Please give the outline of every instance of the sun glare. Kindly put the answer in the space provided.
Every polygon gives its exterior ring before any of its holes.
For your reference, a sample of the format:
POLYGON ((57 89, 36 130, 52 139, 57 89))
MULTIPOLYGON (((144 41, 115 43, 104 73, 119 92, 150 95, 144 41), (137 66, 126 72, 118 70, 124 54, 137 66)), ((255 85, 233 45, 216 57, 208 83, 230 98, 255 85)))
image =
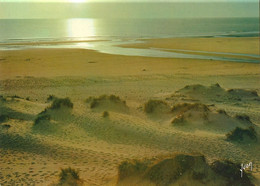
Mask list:
POLYGON ((69 0, 69 2, 76 3, 83 3, 88 1, 86 0, 69 0))
POLYGON ((67 27, 68 37, 77 38, 82 38, 91 37, 95 36, 95 29, 94 20, 92 19, 69 19, 67 23, 67 27))

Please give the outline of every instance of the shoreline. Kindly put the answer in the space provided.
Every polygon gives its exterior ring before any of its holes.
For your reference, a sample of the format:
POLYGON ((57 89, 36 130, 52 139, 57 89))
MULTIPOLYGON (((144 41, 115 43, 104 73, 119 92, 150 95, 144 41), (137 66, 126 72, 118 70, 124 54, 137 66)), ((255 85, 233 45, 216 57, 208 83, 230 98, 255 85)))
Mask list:
POLYGON ((13 46, 20 45, 31 46, 32 44, 32 46, 36 45, 40 46, 41 45, 47 45, 58 44, 75 43, 93 42, 98 42, 107 41, 109 40, 96 40, 92 39, 94 40, 69 40, 65 41, 67 40, 58 41, 52 40, 54 41, 36 41, 26 42, 22 42, 6 43, 1 43, 0 41, 0 46, 6 46, 4 45, 10 46, 15 45, 13 46))
POLYGON ((201 51, 214 52, 238 53, 251 54, 255 54, 260 56, 260 50, 259 41, 260 37, 235 37, 237 38, 231 37, 209 38, 205 38, 201 37, 203 38, 178 38, 156 39, 139 39, 139 41, 143 41, 143 43, 142 43, 119 45, 120 47, 131 48, 150 48, 173 49, 201 51))
POLYGON ((71 41, 38 42, 32 43, 21 43, 2 45, 0 43, 0 47, 8 46, 9 47, 0 51, 12 51, 38 49, 79 49, 94 50, 100 53, 114 55, 124 56, 147 57, 167 58, 176 59, 192 59, 201 60, 222 61, 226 61, 246 63, 260 63, 259 44, 259 37, 254 37, 248 38, 242 37, 240 38, 163 38, 157 39, 115 40, 93 40, 71 41))

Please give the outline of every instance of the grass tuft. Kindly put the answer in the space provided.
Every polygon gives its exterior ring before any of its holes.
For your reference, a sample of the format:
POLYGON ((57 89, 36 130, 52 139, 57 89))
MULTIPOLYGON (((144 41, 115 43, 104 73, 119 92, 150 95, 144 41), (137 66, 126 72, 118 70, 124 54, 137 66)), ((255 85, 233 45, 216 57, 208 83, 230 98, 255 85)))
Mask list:
POLYGON ((9 120, 9 116, 5 115, 0 115, 0 123, 1 123, 5 122, 9 120))
POLYGON ((109 117, 109 112, 108 111, 104 111, 102 115, 103 118, 105 118, 109 117))
POLYGON ((249 116, 245 114, 241 115, 236 115, 235 117, 237 120, 244 121, 251 123, 252 123, 249 116))
POLYGON ((35 119, 34 124, 36 127, 38 125, 42 122, 46 121, 50 121, 51 117, 49 114, 44 114, 46 113, 42 114, 38 115, 39 116, 35 119))
POLYGON ((144 111, 147 113, 153 113, 157 107, 163 106, 167 106, 167 103, 161 100, 150 100, 146 103, 145 103, 144 107, 144 111))
POLYGON ((2 95, 0 95, 0 101, 5 102, 6 100, 6 98, 2 95))
POLYGON ((220 110, 217 110, 217 113, 225 115, 227 115, 226 111, 222 109, 218 109, 220 110))
POLYGON ((81 181, 82 182, 79 176, 79 172, 76 170, 70 167, 64 169, 63 170, 62 168, 60 173, 59 176, 59 185, 67 185, 76 186, 81 185, 81 181))
POLYGON ((148 167, 148 162, 135 160, 131 160, 133 161, 125 161, 120 164, 118 168, 119 174, 119 180, 121 180, 128 177, 128 176, 137 175, 138 175, 144 172, 148 167))
POLYGON ((126 101, 122 100, 121 100, 119 96, 111 95, 107 96, 109 95, 102 95, 96 98, 94 97, 90 97, 85 101, 88 103, 90 103, 90 108, 92 109, 98 107, 98 106, 106 101, 110 101, 112 103, 116 104, 120 104, 126 106, 126 101))
POLYGON ((248 175, 249 174, 244 172, 242 178, 241 176, 241 172, 239 171, 241 167, 241 165, 236 163, 234 163, 228 160, 218 160, 214 162, 210 165, 210 166, 213 171, 219 175, 220 175, 227 179, 227 185, 238 185, 253 186, 253 185, 249 179, 248 175))
POLYGON ((178 111, 179 112, 184 113, 190 110, 197 110, 195 111, 202 110, 204 112, 206 112, 210 110, 207 105, 206 105, 199 103, 183 103, 175 105, 172 107, 172 111, 174 112, 178 111))
POLYGON ((11 126, 7 124, 5 124, 1 126, 2 128, 8 130, 10 127, 11 129, 11 126))
POLYGON ((194 183, 202 183, 199 185, 211 185, 217 182, 216 178, 220 178, 222 182, 216 185, 244 185, 253 186, 253 185, 249 178, 250 174, 246 172, 243 173, 243 177, 241 179, 240 168, 240 164, 234 163, 230 161, 226 160, 219 160, 215 161, 211 164, 207 163, 205 156, 201 155, 178 154, 172 157, 163 157, 163 159, 157 159, 141 161, 135 160, 129 161, 125 161, 121 163, 118 169, 118 183, 128 183, 123 181, 130 179, 133 181, 133 185, 142 185, 142 180, 147 180, 151 181, 151 185, 180 185, 183 181, 182 177, 186 179, 188 174, 190 179, 185 181, 185 185, 194 185, 194 183), (136 178, 136 184, 134 182, 136 178), (181 182, 177 181, 181 180, 181 182))
POLYGON ((239 127, 237 127, 232 131, 227 134, 226 135, 228 141, 237 141, 239 142, 244 141, 245 138, 248 138, 254 141, 257 141, 257 135, 255 129, 251 126, 247 129, 243 129, 239 127))
POLYGON ((50 105, 50 109, 59 109, 63 107, 64 109, 64 107, 67 108, 73 108, 73 104, 69 98, 55 98, 51 106, 50 105))
POLYGON ((53 95, 49 95, 47 99, 47 102, 54 101, 56 98, 57 100, 57 97, 53 95))
POLYGON ((181 114, 181 115, 176 116, 172 121, 171 123, 174 125, 179 126, 184 124, 185 123, 185 119, 184 115, 181 114))

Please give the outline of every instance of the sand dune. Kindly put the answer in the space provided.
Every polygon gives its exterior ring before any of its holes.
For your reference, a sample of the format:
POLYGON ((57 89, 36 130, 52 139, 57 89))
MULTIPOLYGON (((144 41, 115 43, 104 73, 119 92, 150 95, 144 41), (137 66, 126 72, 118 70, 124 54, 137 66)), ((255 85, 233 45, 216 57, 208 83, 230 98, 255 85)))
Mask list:
POLYGON ((223 110, 218 110, 215 112, 210 110, 206 105, 195 103, 193 104, 186 103, 182 104, 174 105, 173 110, 174 119, 172 120, 172 124, 175 126, 187 126, 191 127, 191 124, 193 129, 198 128, 202 130, 212 129, 215 132, 226 132, 237 127, 245 127, 254 125, 250 121, 241 119, 234 118, 230 116, 223 110))
POLYGON ((204 86, 199 84, 195 85, 189 85, 175 92, 177 93, 186 95, 194 99, 197 99, 202 101, 213 102, 226 102, 231 101, 229 102, 236 101, 254 101, 259 102, 260 98, 257 93, 256 90, 234 89, 230 89, 226 90, 223 88, 217 83, 210 86, 204 86))
MULTIPOLYGON (((51 172, 51 176, 47 178, 36 173, 35 176, 25 178, 20 173, 16 173, 28 183, 48 183, 57 183, 59 169, 58 164, 62 167, 70 166, 77 167, 85 185, 92 184, 115 184, 117 166, 123 161, 129 158, 144 157, 151 157, 155 155, 167 153, 173 151, 181 151, 188 148, 195 150, 190 143, 189 148, 187 141, 194 143, 196 138, 207 140, 215 145, 220 143, 219 150, 227 146, 234 150, 231 144, 224 142, 226 133, 234 129, 238 126, 244 128, 255 125, 245 116, 230 117, 224 110, 216 111, 204 104, 192 103, 187 103, 177 104, 170 107, 170 103, 155 101, 155 105, 152 104, 152 111, 147 113, 142 110, 137 110, 127 107, 132 112, 122 112, 116 110, 118 102, 110 102, 105 99, 105 103, 99 104, 99 110, 106 110, 113 109, 109 113, 109 118, 103 118, 100 111, 96 112, 91 112, 92 109, 88 107, 81 107, 86 110, 83 112, 79 110, 81 104, 85 104, 83 99, 80 104, 76 102, 69 103, 70 107, 55 103, 55 99, 62 100, 55 96, 51 102, 37 105, 37 101, 22 101, 24 98, 16 98, 16 104, 13 104, 13 100, 8 98, 2 97, 5 101, 5 107, 1 110, 8 110, 18 104, 26 105, 31 105, 31 110, 40 106, 43 111, 39 112, 28 119, 29 123, 13 124, 8 120, 3 121, 1 125, 10 124, 10 128, 5 130, 1 130, 1 145, 5 150, 13 153, 17 151, 27 155, 34 154, 43 158, 49 158, 53 159, 54 167, 54 172, 51 172), (103 172, 107 172, 110 168, 112 172, 98 182, 90 179, 97 173, 88 174, 91 169, 84 169, 85 165, 87 167, 92 166, 101 173, 104 166, 103 172), (184 117, 186 121, 182 124, 176 125, 168 120, 170 114, 170 119, 180 115, 181 113, 184 117), (167 119, 159 121, 165 125, 158 125, 158 115, 162 112, 161 120, 165 115, 167 119), (195 134, 199 131, 208 131, 199 137, 195 134), (223 142, 212 142, 215 140, 221 140, 218 138, 222 138, 223 142), (184 149, 177 147, 181 144, 183 144, 184 149), (84 156, 88 157, 83 165, 84 160, 84 156), (150 122, 146 121, 149 114, 150 122), (209 141, 209 133, 212 134, 209 141), (85 148, 85 144, 91 145, 85 148), (129 149, 135 149, 133 152, 129 149), (136 112, 140 113, 135 116, 136 112)), ((139 185, 153 185, 158 182, 145 179, 147 176, 139 178, 132 177, 118 184, 133 184, 137 178, 139 185)), ((188 183, 190 172, 187 175, 178 179, 177 183, 188 183)), ((212 149, 208 146, 204 147, 200 147, 208 150, 214 154, 207 154, 210 158, 215 157, 215 152, 216 146, 212 149)), ((226 179, 219 177, 220 182, 214 185, 221 185, 226 179)), ((14 178, 11 176, 6 183, 14 183, 14 178)), ((159 171, 168 172, 168 168, 163 168, 159 171)), ((37 166, 42 167, 46 167, 38 161, 37 166)), ((157 168, 151 168, 151 172, 146 175, 154 174, 152 170, 157 168)), ((118 106, 125 106, 123 100, 118 106)), ((25 156, 17 154, 12 158, 25 156)), ((46 170, 37 168, 40 173, 46 170)), ((207 178, 207 183, 211 183, 210 178, 207 178)), ((49 166, 49 170, 53 170, 53 166, 49 166)), ((201 181, 195 181, 199 186, 201 181)), ((197 147, 205 144, 196 144, 197 147)), ((102 98, 109 98, 107 95, 102 98)), ((25 183, 20 179, 20 183, 25 183)), ((216 175, 210 176, 216 178, 216 175)), ((17 122, 16 118, 12 119, 17 122)), ((259 145, 258 141, 255 146, 259 145)), ((255 158, 255 162, 259 161, 255 158)))
POLYGON ((247 174, 244 174, 244 177, 241 178, 240 173, 235 170, 241 166, 229 161, 216 161, 210 164, 209 165, 204 156, 200 155, 174 154, 170 157, 158 158, 151 160, 144 160, 140 161, 136 160, 123 162, 119 167, 119 172, 118 185, 159 185, 202 185, 246 185, 253 185, 250 180, 247 174))
POLYGON ((69 167, 78 172, 80 180, 83 185, 133 185, 165 185, 169 183, 173 185, 193 183, 199 185, 203 184, 220 185, 238 182, 229 182, 233 175, 235 181, 240 171, 236 164, 253 162, 253 170, 246 169, 245 174, 255 185, 259 185, 260 175, 260 147, 259 136, 260 132, 259 79, 259 64, 217 62, 187 59, 168 59, 141 57, 135 57, 100 54, 94 51, 72 49, 36 49, 38 50, 1 51, 2 58, 7 59, 0 62, 0 135, 0 185, 51 185, 59 183, 61 170, 65 170, 69 167), (123 178, 118 167, 129 161, 125 170, 127 174, 123 178), (171 154, 182 154, 187 165, 171 154), (234 169, 235 173, 227 177, 225 170, 234 169), (253 132, 256 136, 256 140, 247 139, 253 132), (185 170, 182 176, 178 176, 179 170, 185 170), (249 134, 250 126, 255 130, 249 134), (226 134, 231 134, 231 141, 226 134), (186 166, 194 168, 188 170, 186 166), (135 169, 143 171, 137 173, 135 169), (222 159, 227 159, 229 163, 222 159))

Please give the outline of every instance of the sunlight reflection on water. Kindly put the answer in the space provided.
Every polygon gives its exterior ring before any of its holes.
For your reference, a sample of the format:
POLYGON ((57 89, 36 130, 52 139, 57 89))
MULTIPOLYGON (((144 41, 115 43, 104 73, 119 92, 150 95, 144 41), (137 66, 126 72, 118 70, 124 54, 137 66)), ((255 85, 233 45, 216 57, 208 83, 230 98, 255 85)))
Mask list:
POLYGON ((94 19, 68 19, 67 22, 67 37, 72 38, 87 38, 96 36, 96 33, 94 19))

